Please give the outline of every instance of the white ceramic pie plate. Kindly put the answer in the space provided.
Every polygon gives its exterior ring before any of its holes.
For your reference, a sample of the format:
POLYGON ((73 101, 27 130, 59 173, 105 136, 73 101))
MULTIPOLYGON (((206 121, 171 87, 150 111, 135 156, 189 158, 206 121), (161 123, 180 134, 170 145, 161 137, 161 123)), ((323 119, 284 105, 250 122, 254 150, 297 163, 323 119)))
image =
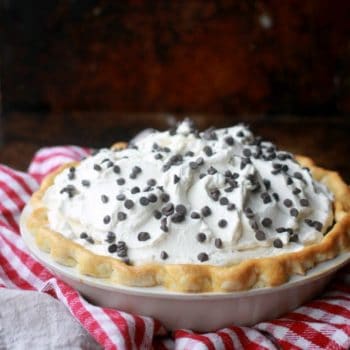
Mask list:
POLYGON ((350 253, 344 253, 331 261, 320 264, 308 272, 306 276, 295 276, 287 283, 275 288, 261 288, 243 292, 223 293, 209 293, 195 294, 171 292, 160 287, 138 288, 112 284, 104 280, 81 275, 73 268, 63 266, 53 261, 49 254, 42 252, 36 245, 33 237, 24 224, 25 219, 31 209, 27 206, 21 216, 20 225, 23 238, 30 252, 45 266, 61 279, 81 292, 89 301, 98 305, 114 308, 141 315, 151 316, 162 322, 164 326, 171 330, 182 328, 186 328, 202 332, 212 331, 232 324, 244 326, 252 325, 258 322, 278 317, 296 308, 322 291, 324 287, 336 271, 350 261, 350 253))

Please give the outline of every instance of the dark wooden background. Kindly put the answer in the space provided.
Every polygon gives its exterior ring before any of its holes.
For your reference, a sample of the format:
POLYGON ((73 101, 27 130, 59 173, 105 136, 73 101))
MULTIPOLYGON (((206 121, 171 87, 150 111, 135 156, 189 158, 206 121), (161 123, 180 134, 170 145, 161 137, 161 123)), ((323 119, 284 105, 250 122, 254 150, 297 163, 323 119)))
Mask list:
POLYGON ((179 118, 189 114, 196 119, 200 127, 230 125, 238 121, 248 122, 256 132, 293 151, 310 155, 323 165, 338 170, 350 182, 349 150, 350 122, 348 116, 350 108, 350 1, 344 0, 273 0, 217 1, 63 0, 2 0, 0 10, 0 78, 2 102, 0 161, 24 169, 36 149, 44 145, 71 143, 97 147, 108 145, 118 139, 127 139, 146 126, 163 128, 173 122, 172 114, 179 118))

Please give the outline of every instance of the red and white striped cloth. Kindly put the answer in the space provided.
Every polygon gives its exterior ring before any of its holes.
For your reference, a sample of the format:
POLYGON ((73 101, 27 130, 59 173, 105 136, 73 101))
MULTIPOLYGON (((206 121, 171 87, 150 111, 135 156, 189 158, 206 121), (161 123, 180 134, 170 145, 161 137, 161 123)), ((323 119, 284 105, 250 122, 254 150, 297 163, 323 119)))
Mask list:
POLYGON ((44 176, 63 163, 78 159, 89 154, 90 150, 74 146, 43 148, 35 156, 27 173, 19 172, 0 164, 0 288, 12 288, 38 291, 47 293, 58 299, 68 308, 71 313, 105 349, 166 349, 186 350, 251 349, 350 349, 350 271, 349 266, 340 272, 324 294, 319 299, 312 301, 279 319, 268 322, 262 322, 251 328, 232 326, 220 330, 214 333, 200 334, 194 333, 189 330, 178 330, 170 334, 164 329, 160 323, 148 317, 133 315, 113 309, 99 307, 92 305, 82 298, 78 292, 57 278, 32 257, 28 253, 19 233, 18 220, 22 209, 44 176))

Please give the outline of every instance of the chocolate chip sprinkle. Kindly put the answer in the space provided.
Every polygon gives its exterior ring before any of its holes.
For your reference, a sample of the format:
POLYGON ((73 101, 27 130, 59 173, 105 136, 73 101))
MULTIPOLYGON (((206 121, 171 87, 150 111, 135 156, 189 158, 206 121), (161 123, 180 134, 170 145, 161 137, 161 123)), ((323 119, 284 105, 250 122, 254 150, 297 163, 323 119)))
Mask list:
POLYGON ((227 221, 225 219, 221 219, 220 221, 219 219, 218 226, 221 228, 225 228, 227 225, 227 221))
POLYGON ((300 200, 300 205, 304 207, 308 207, 309 205, 309 201, 307 199, 303 198, 301 199, 300 200))
POLYGON ((318 221, 313 221, 313 226, 317 231, 321 232, 323 227, 322 223, 318 221))
POLYGON ((108 203, 109 199, 109 197, 108 196, 103 194, 102 196, 101 194, 101 199, 102 203, 108 203))
POLYGON ((236 205, 233 203, 229 203, 226 208, 227 208, 228 211, 231 211, 236 209, 236 205))
POLYGON ((147 181, 147 185, 153 187, 155 186, 157 182, 156 181, 155 179, 150 179, 147 181))
POLYGON ((97 171, 101 171, 102 169, 102 167, 100 165, 96 164, 94 164, 93 167, 93 169, 97 171))
POLYGON ((219 201, 220 204, 222 205, 226 205, 230 202, 229 201, 227 197, 221 197, 219 201))
POLYGON ((276 248, 282 248, 283 246, 283 242, 278 238, 276 238, 273 242, 273 246, 276 248))
POLYGON ((165 205, 161 210, 162 214, 166 216, 169 216, 173 214, 174 212, 174 205, 171 203, 169 203, 165 205))
POLYGON ((184 205, 180 204, 178 204, 177 206, 176 204, 175 211, 179 213, 179 214, 186 215, 187 211, 186 207, 184 205))
POLYGON ((164 218, 162 219, 161 220, 161 225, 160 227, 162 231, 167 232, 168 232, 167 219, 168 218, 164 218))
POLYGON ((297 217, 299 215, 299 211, 295 208, 291 208, 293 209, 290 209, 290 215, 294 217, 297 217))
POLYGON ((89 187, 90 185, 90 181, 89 180, 85 180, 85 179, 81 181, 82 185, 85 187, 89 187))
POLYGON ((283 203, 285 207, 290 208, 293 204, 292 200, 288 199, 285 199, 283 202, 283 203))
POLYGON ((166 260, 168 257, 168 253, 165 251, 161 251, 160 256, 160 257, 162 260, 166 260))
POLYGON ((294 188, 292 192, 294 195, 297 195, 302 191, 298 188, 294 188))
POLYGON ((164 203, 169 201, 170 197, 167 193, 162 193, 160 196, 161 201, 164 202, 164 203))
POLYGON ((126 197, 125 196, 124 194, 118 194, 116 197, 117 200, 120 201, 124 201, 126 197))
POLYGON ((261 221, 261 224, 265 227, 270 227, 272 224, 272 220, 270 218, 266 217, 261 221))
POLYGON ((209 260, 209 257, 207 253, 201 252, 203 253, 198 254, 197 258, 200 262, 204 262, 209 260))
POLYGON ((193 211, 190 216, 192 219, 200 219, 200 214, 197 212, 193 211))
POLYGON ((131 199, 127 199, 124 203, 124 205, 126 209, 130 209, 134 207, 134 203, 131 199))
POLYGON ((110 215, 106 215, 103 219, 104 224, 109 224, 111 220, 111 216, 110 215))
POLYGON ((106 241, 109 243, 113 243, 115 241, 116 237, 115 233, 111 231, 110 230, 107 234, 106 241))
POLYGON ((255 234, 255 238, 260 241, 262 241, 266 239, 266 235, 265 234, 262 230, 258 230, 255 234))
POLYGON ((126 220, 127 216, 126 213, 120 211, 119 213, 118 211, 117 217, 119 221, 122 221, 126 220))
POLYGON ((115 253, 117 250, 117 245, 114 243, 108 246, 108 252, 111 253, 115 253))
POLYGON ((80 238, 82 239, 86 239, 88 236, 89 235, 85 232, 83 232, 80 234, 80 238))
POLYGON ((94 244, 94 239, 91 237, 87 237, 86 240, 88 243, 93 244, 94 244))
POLYGON ((248 207, 244 209, 244 212, 247 218, 254 218, 255 214, 254 213, 250 207, 248 207))
POLYGON ((264 204, 267 204, 271 202, 272 201, 270 195, 266 192, 262 192, 260 196, 263 201, 264 204))
POLYGON ((228 136, 224 138, 224 142, 225 141, 227 145, 231 146, 234 145, 234 141, 233 137, 229 136, 228 136))
POLYGON ((212 165, 207 171, 209 175, 213 175, 217 173, 217 171, 212 165))
POLYGON ((149 233, 147 232, 140 232, 137 237, 139 241, 145 241, 150 239, 151 238, 149 233))
POLYGON ((209 197, 215 201, 219 201, 218 200, 220 196, 220 192, 218 188, 214 188, 210 190, 209 191, 209 197))
POLYGON ((140 188, 136 186, 132 188, 131 191, 132 194, 135 194, 140 192, 140 188))
POLYGON ((120 167, 118 165, 114 165, 113 170, 113 171, 115 174, 119 174, 120 172, 120 167))
POLYGON ((175 174, 173 180, 174 184, 176 184, 180 181, 180 177, 179 176, 175 174))
POLYGON ((155 218, 159 220, 162 216, 162 213, 158 210, 154 210, 153 214, 155 218))
POLYGON ((275 229, 277 233, 282 233, 286 231, 286 228, 282 227, 279 227, 275 229))
POLYGON ((117 179, 117 184, 120 185, 120 186, 125 184, 125 179, 124 178, 121 178, 117 179))
POLYGON ((201 215, 202 213, 203 217, 209 217, 207 216, 211 215, 211 210, 208 206, 204 206, 201 210, 201 215))
POLYGON ((211 147, 210 146, 206 146, 203 148, 203 152, 209 157, 212 156, 213 152, 211 147))
POLYGON ((141 205, 146 206, 149 204, 149 199, 146 197, 140 197, 139 202, 141 205))
POLYGON ((223 246, 222 240, 220 238, 216 238, 214 242, 215 247, 219 249, 221 249, 223 246))
POLYGON ((154 193, 152 193, 148 195, 148 198, 149 202, 153 203, 157 202, 158 198, 154 193))
POLYGON ((199 242, 203 243, 206 239, 207 237, 205 233, 199 232, 201 233, 198 233, 196 237, 198 241, 199 242))

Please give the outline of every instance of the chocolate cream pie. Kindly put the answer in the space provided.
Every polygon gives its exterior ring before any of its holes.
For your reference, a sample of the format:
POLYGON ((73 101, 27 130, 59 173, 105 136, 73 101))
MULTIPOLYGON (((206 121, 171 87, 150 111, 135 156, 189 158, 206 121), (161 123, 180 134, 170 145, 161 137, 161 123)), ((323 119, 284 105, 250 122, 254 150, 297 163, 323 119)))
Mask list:
POLYGON ((317 167, 307 157, 297 157, 254 135, 244 124, 222 129, 212 128, 199 133, 188 120, 163 133, 156 131, 129 145, 119 143, 110 149, 101 149, 80 162, 67 164, 45 178, 40 188, 31 199, 32 212, 26 224, 41 249, 51 254, 52 259, 64 265, 76 267, 81 274, 107 279, 117 284, 146 287, 160 285, 170 290, 185 292, 228 292, 283 284, 294 274, 302 274, 320 262, 331 259, 344 251, 350 251, 350 190, 337 173, 317 167))

